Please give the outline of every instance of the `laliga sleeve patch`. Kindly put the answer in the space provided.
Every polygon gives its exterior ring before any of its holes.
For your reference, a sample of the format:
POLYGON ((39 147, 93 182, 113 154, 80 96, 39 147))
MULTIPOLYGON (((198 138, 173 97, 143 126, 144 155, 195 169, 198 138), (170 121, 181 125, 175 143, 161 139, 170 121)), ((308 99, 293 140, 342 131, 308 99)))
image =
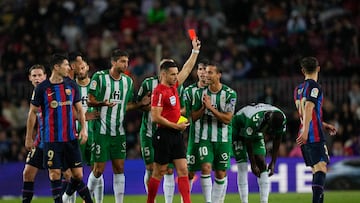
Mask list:
POLYGON ((319 89, 317 88, 313 88, 311 91, 310 96, 316 98, 317 98, 319 93, 319 89))
POLYGON ((91 81, 90 88, 90 89, 95 90, 96 90, 97 83, 95 80, 91 81))

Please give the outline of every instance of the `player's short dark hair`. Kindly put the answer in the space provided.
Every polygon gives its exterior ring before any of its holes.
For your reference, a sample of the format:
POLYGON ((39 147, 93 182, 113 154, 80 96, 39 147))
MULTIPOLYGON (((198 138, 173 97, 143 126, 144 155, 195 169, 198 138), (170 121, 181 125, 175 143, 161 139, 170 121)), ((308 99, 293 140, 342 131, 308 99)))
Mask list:
POLYGON ((206 67, 210 62, 208 59, 204 58, 203 58, 198 61, 198 65, 201 64, 206 67))
POLYGON ((125 51, 118 49, 116 49, 112 51, 111 56, 111 61, 116 61, 121 57, 129 57, 129 54, 125 51))
POLYGON ((318 61, 315 57, 306 57, 302 59, 301 58, 300 65, 303 70, 304 68, 305 73, 311 73, 315 72, 317 67, 319 66, 319 62, 318 61))
POLYGON ((82 53, 78 52, 73 52, 69 53, 69 58, 68 56, 69 63, 73 63, 76 62, 78 56, 79 57, 83 57, 82 53))
POLYGON ((164 70, 166 71, 170 68, 174 67, 178 67, 176 63, 172 61, 166 61, 162 63, 160 67, 161 72, 162 71, 164 70))
POLYGON ((273 129, 277 131, 278 130, 283 128, 284 119, 285 119, 282 113, 278 111, 275 111, 271 113, 270 116, 269 124, 271 125, 273 129))
POLYGON ((62 64, 64 60, 68 60, 67 55, 68 54, 60 53, 56 53, 51 56, 49 64, 50 64, 50 70, 54 70, 53 69, 56 64, 62 64))
POLYGON ((39 64, 35 64, 33 65, 29 68, 28 73, 30 75, 32 70, 37 69, 41 69, 42 70, 44 74, 46 74, 46 70, 44 66, 44 65, 39 64))
POLYGON ((219 63, 215 62, 210 62, 206 65, 208 66, 212 66, 216 67, 216 72, 218 73, 222 73, 223 72, 223 68, 222 67, 219 63))

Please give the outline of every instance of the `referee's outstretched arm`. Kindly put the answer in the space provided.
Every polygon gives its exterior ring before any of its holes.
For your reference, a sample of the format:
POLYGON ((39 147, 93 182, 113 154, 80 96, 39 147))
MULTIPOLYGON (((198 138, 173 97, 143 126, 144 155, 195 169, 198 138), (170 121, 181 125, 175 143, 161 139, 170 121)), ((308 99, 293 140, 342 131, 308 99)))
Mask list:
POLYGON ((198 55, 200 52, 201 43, 196 37, 193 41, 192 39, 192 50, 191 54, 189 58, 184 64, 181 70, 178 75, 178 84, 180 85, 184 82, 191 72, 193 68, 195 65, 198 55))

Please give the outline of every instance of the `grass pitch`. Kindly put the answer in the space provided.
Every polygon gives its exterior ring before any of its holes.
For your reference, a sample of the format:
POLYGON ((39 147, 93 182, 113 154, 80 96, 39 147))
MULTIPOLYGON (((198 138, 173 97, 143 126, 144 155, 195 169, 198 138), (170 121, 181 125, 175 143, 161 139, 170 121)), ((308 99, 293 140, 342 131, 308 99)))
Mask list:
MULTIPOLYGON (((360 191, 326 191, 325 196, 324 203, 337 203, 341 202, 346 203, 358 203, 360 199, 360 191)), ((297 203, 312 202, 312 193, 288 193, 284 194, 274 193, 270 193, 269 199, 269 203, 288 203, 286 202, 297 203)), ((139 203, 146 202, 146 195, 125 195, 124 202, 127 203, 139 203)), ((225 203, 230 203, 241 202, 238 194, 231 193, 226 195, 225 203)), ((32 203, 49 203, 53 200, 49 197, 34 197, 32 203)), ((200 194, 193 194, 191 197, 193 203, 199 203, 204 202, 203 196, 200 194)), ((21 198, 2 198, 0 201, 2 203, 16 203, 21 202, 21 198)), ((258 193, 249 193, 249 202, 260 202, 258 193)), ((110 203, 115 202, 114 197, 110 195, 106 195, 104 199, 104 203, 110 203)), ((164 198, 163 195, 157 195, 157 202, 160 203, 164 202, 164 198)), ((180 197, 177 193, 174 198, 174 203, 180 202, 180 197)), ((76 203, 82 203, 82 201, 78 196, 76 203)))

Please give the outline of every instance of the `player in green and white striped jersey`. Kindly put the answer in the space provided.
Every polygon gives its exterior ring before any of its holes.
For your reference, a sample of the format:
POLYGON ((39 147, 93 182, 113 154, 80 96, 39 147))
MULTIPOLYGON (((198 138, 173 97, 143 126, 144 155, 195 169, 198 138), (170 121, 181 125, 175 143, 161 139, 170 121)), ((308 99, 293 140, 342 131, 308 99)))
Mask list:
POLYGON ((206 190, 205 192, 206 200, 211 195, 211 202, 223 202, 225 197, 227 184, 226 170, 230 167, 231 137, 232 131, 231 120, 234 114, 237 95, 234 90, 220 82, 221 74, 222 73, 221 68, 218 64, 211 63, 206 66, 206 78, 207 88, 197 90, 193 102, 192 118, 195 126, 195 135, 194 142, 199 144, 199 149, 198 151, 201 163, 202 188, 206 190), (215 178, 214 185, 212 185, 211 174, 212 167, 215 171, 215 178))
POLYGON ((286 115, 278 108, 269 104, 259 103, 257 104, 248 105, 239 110, 234 116, 232 121, 233 127, 233 149, 238 168, 238 189, 242 203, 248 203, 248 182, 247 178, 248 170, 248 166, 247 161, 249 156, 252 172, 258 177, 258 181, 260 194, 260 203, 267 203, 269 194, 269 176, 273 175, 279 147, 280 145, 281 138, 286 132, 286 115), (272 159, 268 167, 265 159, 266 153, 264 138, 264 134, 272 137, 273 144, 272 155, 272 159))
POLYGON ((196 171, 200 171, 201 170, 201 166, 198 154, 199 143, 194 143, 195 131, 195 126, 193 121, 192 123, 191 115, 192 107, 192 103, 195 93, 199 88, 203 88, 206 87, 205 69, 208 62, 207 60, 202 60, 198 63, 197 68, 197 74, 198 80, 197 82, 192 84, 185 88, 182 101, 183 100, 184 100, 186 111, 185 115, 188 119, 190 123, 190 127, 188 136, 187 159, 188 166, 189 172, 190 187, 190 191, 191 191, 193 182, 193 179, 196 171))
MULTIPOLYGON (((85 163, 93 168, 94 162, 93 152, 94 148, 94 140, 93 136, 94 132, 94 120, 99 118, 99 115, 97 111, 95 111, 94 107, 88 107, 87 103, 88 99, 88 91, 90 86, 89 67, 85 61, 81 61, 78 65, 74 66, 75 80, 79 87, 80 91, 81 101, 85 114, 88 133, 88 139, 85 145, 79 145, 82 153, 82 158, 85 163)), ((93 195, 95 199, 95 202, 102 202, 104 194, 104 180, 102 174, 99 179, 92 178, 93 174, 94 173, 90 173, 88 179, 87 185, 89 189, 91 195, 93 195), (94 183, 93 180, 98 181, 98 183, 94 183)), ((80 131, 81 127, 77 121, 76 123, 77 131, 80 131)))
MULTIPOLYGON (((151 106, 149 105, 142 108, 143 111, 142 120, 140 131, 140 140, 142 156, 146 166, 144 177, 144 184, 146 191, 148 191, 147 184, 152 173, 153 169, 154 155, 154 151, 152 143, 152 136, 155 132, 156 128, 156 124, 152 122, 150 112, 151 106)), ((175 188, 175 183, 173 171, 173 164, 169 164, 167 172, 164 176, 163 190, 166 203, 171 203, 173 199, 175 188)), ((140 87, 138 92, 137 99, 139 101, 144 97, 151 94, 155 87, 160 83, 159 76, 153 76, 151 77, 145 78, 140 87)), ((189 58, 185 64, 183 68, 186 66, 194 66, 196 59, 194 56, 189 58)), ((183 96, 184 89, 183 85, 178 86, 178 94, 183 96)), ((161 59, 160 65, 166 61, 174 61, 171 59, 161 59)), ((181 98, 180 103, 181 107, 186 106, 181 98)))
POLYGON ((128 66, 129 56, 127 52, 117 49, 112 52, 111 59, 111 68, 108 70, 99 71, 94 74, 91 80, 89 91, 88 105, 95 107, 100 113, 100 118, 94 122, 95 129, 94 134, 95 151, 94 149, 94 168, 92 172, 95 179, 98 179, 104 172, 106 161, 111 160, 114 174, 113 181, 113 186, 115 201, 120 203, 123 202, 125 187, 124 162, 126 155, 126 143, 125 130, 123 124, 126 111, 138 108, 150 103, 150 97, 146 97, 140 102, 136 103, 132 102, 133 92, 134 88, 132 79, 124 73, 128 66))

